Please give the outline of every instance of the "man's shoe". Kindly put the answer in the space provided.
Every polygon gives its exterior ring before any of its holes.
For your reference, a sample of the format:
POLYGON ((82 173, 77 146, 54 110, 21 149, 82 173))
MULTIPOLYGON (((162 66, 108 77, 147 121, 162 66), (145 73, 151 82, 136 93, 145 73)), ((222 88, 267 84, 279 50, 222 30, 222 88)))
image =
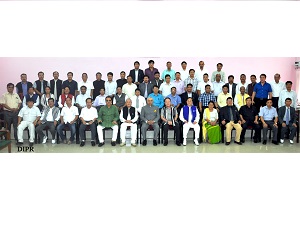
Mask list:
POLYGON ((273 144, 278 145, 278 142, 276 141, 272 141, 273 144))
POLYGON ((153 140, 153 146, 157 146, 157 141, 155 140, 153 140))
POLYGON ((183 141, 183 146, 186 146, 187 144, 187 142, 185 138, 183 141))
POLYGON ((242 143, 240 142, 235 141, 233 142, 239 145, 242 145, 242 143))
POLYGON ((280 143, 283 144, 284 143, 284 139, 280 139, 280 143))
POLYGON ((116 141, 112 141, 111 144, 112 146, 116 146, 116 141))
POLYGON ((198 140, 194 140, 195 145, 198 146, 199 146, 199 144, 198 140))
POLYGON ((51 142, 53 143, 51 144, 54 144, 56 143, 56 140, 54 139, 53 138, 51 142))
POLYGON ((29 142, 29 147, 31 147, 35 144, 33 142, 29 142))
POLYGON ((263 140, 263 145, 266 145, 267 141, 265 140, 263 140))
POLYGON ((43 141, 43 142, 41 143, 46 144, 48 137, 46 136, 44 136, 43 141))
POLYGON ((243 137, 242 139, 241 137, 240 142, 245 143, 245 139, 243 137))
POLYGON ((164 144, 162 145, 167 146, 168 144, 168 142, 164 142, 164 144))
POLYGON ((254 143, 258 143, 258 141, 255 137, 254 142, 254 143))
POLYGON ((95 141, 91 141, 91 145, 94 146, 96 145, 95 141))
POLYGON ((69 145, 72 143, 70 139, 67 143, 69 145))
POLYGON ((290 140, 290 144, 294 144, 293 140, 290 140))
POLYGON ((135 143, 131 143, 131 146, 136 147, 138 145, 135 143))
POLYGON ((120 145, 120 147, 126 146, 125 145, 125 143, 123 141, 120 145))
POLYGON ((23 142, 17 142, 16 145, 19 146, 23 145, 23 142))
POLYGON ((82 141, 81 140, 80 147, 82 147, 86 144, 84 143, 86 142, 82 141))
POLYGON ((66 145, 68 143, 66 139, 63 141, 66 145))
POLYGON ((225 145, 230 145, 230 142, 226 142, 225 145))
POLYGON ((147 145, 147 140, 143 140, 142 145, 145 146, 147 145))
POLYGON ((104 142, 99 142, 98 147, 102 147, 104 144, 104 142))
POLYGON ((181 146, 181 143, 179 142, 176 143, 177 146, 181 146))

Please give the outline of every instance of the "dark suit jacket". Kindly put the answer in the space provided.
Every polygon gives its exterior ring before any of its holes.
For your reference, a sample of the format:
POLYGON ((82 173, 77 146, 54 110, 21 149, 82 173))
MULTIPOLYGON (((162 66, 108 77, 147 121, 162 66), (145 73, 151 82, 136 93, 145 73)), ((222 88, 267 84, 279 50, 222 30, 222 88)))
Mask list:
POLYGON ((232 93, 229 92, 229 83, 224 84, 228 86, 228 91, 231 95, 234 101, 234 98, 236 94, 236 88, 237 84, 235 83, 233 83, 232 89, 232 93))
MULTIPOLYGON (((144 74, 143 70, 139 69, 138 74, 138 82, 141 83, 142 83, 144 78, 144 74)), ((135 83, 135 78, 136 80, 135 73, 135 69, 131 69, 129 74, 132 78, 133 79, 133 83, 135 83)))
MULTIPOLYGON (((57 94, 57 98, 61 95, 62 91, 62 80, 58 79, 56 83, 57 94)), ((50 85, 51 93, 54 94, 54 79, 50 80, 50 85)), ((57 100, 58 100, 58 99, 55 99, 57 100)))
MULTIPOLYGON (((226 120, 225 121, 226 123, 230 122, 230 119, 229 106, 225 106, 220 109, 220 121, 226 120)), ((240 121, 240 116, 238 110, 235 106, 232 106, 232 111, 233 115, 234 123, 238 123, 239 119, 240 121)))
MULTIPOLYGON (((140 82, 139 88, 142 96, 144 97, 144 93, 145 93, 146 86, 144 82, 142 82, 141 84, 140 82)), ((153 85, 150 83, 148 83, 147 87, 148 97, 149 95, 149 94, 153 93, 153 85)))
MULTIPOLYGON (((286 112, 286 106, 283 106, 279 108, 278 111, 278 120, 281 125, 283 123, 283 119, 286 112)), ((296 123, 296 116, 295 109, 294 107, 290 107, 290 119, 289 124, 296 123)))
POLYGON ((159 87, 160 89, 160 87, 163 82, 163 80, 159 79, 158 82, 158 84, 157 83, 155 79, 153 80, 151 80, 150 83, 152 83, 154 85, 158 85, 158 89, 159 87))
MULTIPOLYGON (((180 95, 181 99, 181 107, 184 107, 182 106, 187 105, 186 100, 187 102, 188 96, 187 92, 185 92, 180 95)), ((198 107, 198 102, 199 104, 198 97, 199 97, 198 94, 197 94, 193 92, 192 91, 192 95, 193 105, 197 107, 198 107)))

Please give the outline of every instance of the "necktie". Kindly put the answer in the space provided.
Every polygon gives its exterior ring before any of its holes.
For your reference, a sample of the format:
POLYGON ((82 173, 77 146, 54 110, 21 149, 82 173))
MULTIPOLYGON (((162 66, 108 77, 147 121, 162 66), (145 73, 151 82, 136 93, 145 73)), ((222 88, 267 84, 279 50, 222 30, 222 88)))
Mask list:
POLYGON ((139 100, 137 95, 136 102, 136 108, 139 108, 139 100))
POLYGON ((290 119, 290 115, 289 108, 287 108, 286 111, 286 123, 288 126, 290 119))
POLYGON ((229 107, 230 115, 230 121, 234 121, 232 110, 232 107, 229 107))
POLYGON ((54 92, 55 100, 57 100, 57 93, 56 80, 54 80, 54 92))
POLYGON ((147 83, 145 83, 145 90, 144 97, 147 98, 148 96, 147 87, 147 83))

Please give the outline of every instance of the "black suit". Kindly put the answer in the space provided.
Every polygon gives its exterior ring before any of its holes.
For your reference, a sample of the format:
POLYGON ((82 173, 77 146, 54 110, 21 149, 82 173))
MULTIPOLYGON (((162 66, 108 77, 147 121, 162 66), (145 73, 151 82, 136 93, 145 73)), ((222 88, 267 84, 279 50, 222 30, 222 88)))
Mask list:
MULTIPOLYGON (((62 80, 58 79, 56 82, 56 83, 57 99, 54 100, 58 101, 58 99, 62 92, 62 80)), ((54 94, 54 87, 55 83, 53 78, 51 81, 50 79, 50 85, 51 93, 54 94)))
MULTIPOLYGON (((139 88, 142 96, 145 97, 144 95, 145 93, 146 85, 143 81, 141 84, 140 82, 139 88)), ((153 93, 153 85, 150 83, 147 84, 147 89, 148 95, 149 97, 149 94, 153 93)))
MULTIPOLYGON (((180 95, 181 99, 181 104, 180 108, 181 108, 185 105, 187 105, 188 94, 189 93, 185 92, 180 95)), ((192 96, 193 104, 194 106, 198 107, 198 102, 199 104, 198 97, 199 97, 196 93, 192 92, 192 96)))
POLYGON ((289 138, 291 141, 295 137, 296 131, 296 127, 292 126, 293 123, 296 123, 296 116, 295 109, 294 107, 290 107, 290 113, 289 124, 286 124, 286 127, 282 127, 282 123, 286 123, 287 122, 283 120, 286 113, 286 106, 283 106, 278 109, 278 120, 281 125, 281 139, 284 139, 284 136, 288 128, 289 128, 290 132, 289 138))
POLYGON ((228 93, 230 93, 232 97, 234 101, 234 98, 236 94, 236 90, 237 84, 235 83, 232 84, 232 92, 231 94, 229 88, 229 83, 224 84, 228 87, 228 93))
POLYGON ((150 83, 154 84, 152 85, 157 85, 159 89, 160 87, 163 82, 163 80, 159 79, 157 82, 154 78, 154 80, 151 80, 150 83))
MULTIPOLYGON (((225 105, 227 106, 222 107, 220 110, 220 121, 226 120, 224 121, 227 123, 231 121, 230 117, 229 106, 225 105)), ((238 109, 234 106, 232 106, 232 111, 233 119, 234 123, 238 123, 238 122, 240 119, 240 115, 238 109)))
MULTIPOLYGON (((139 69, 138 72, 138 82, 141 83, 142 83, 144 78, 144 74, 143 70, 139 69)), ((130 70, 129 76, 130 75, 132 78, 134 84, 136 80, 135 73, 135 69, 134 69, 130 70)))

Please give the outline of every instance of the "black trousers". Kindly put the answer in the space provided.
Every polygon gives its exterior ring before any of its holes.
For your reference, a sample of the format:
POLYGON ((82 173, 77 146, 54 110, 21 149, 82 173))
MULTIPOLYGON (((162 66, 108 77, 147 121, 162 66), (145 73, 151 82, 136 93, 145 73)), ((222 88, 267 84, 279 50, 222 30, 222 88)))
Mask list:
POLYGON ((279 97, 272 97, 272 103, 273 101, 272 106, 277 109, 278 107, 278 105, 279 97))
POLYGON ((49 121, 46 122, 43 124, 38 125, 36 129, 36 131, 39 137, 43 139, 45 135, 44 136, 43 130, 47 127, 48 127, 52 136, 53 141, 55 138, 56 131, 55 129, 54 122, 47 122, 49 121))
MULTIPOLYGON (((82 122, 80 125, 79 132, 81 141, 86 140, 85 131, 86 127, 89 126, 90 126, 91 134, 91 141, 95 141, 96 139, 96 125, 97 124, 93 123, 89 125, 84 125, 82 122)), ((88 122, 90 121, 85 121, 88 122)))
POLYGON ((253 137, 259 140, 261 140, 261 128, 259 124, 255 124, 254 121, 247 121, 243 124, 242 125, 242 129, 243 127, 241 134, 241 139, 244 139, 245 138, 245 134, 248 126, 252 126, 255 131, 255 136, 253 137))
POLYGON ((14 133, 14 137, 16 141, 18 140, 17 135, 18 118, 18 112, 13 112, 5 110, 3 111, 4 115, 4 119, 7 124, 7 127, 10 132, 11 130, 11 125, 13 124, 14 133))
MULTIPOLYGON (((175 131, 176 139, 176 143, 180 143, 180 134, 179 123, 178 125, 177 121, 173 127, 174 133, 175 131)), ((165 122, 162 126, 163 128, 163 132, 164 142, 168 142, 168 137, 169 125, 166 123, 165 122)))
POLYGON ((262 98, 264 99, 256 98, 255 96, 254 100, 256 109, 259 111, 260 111, 260 107, 262 107, 266 106, 267 98, 262 98))

